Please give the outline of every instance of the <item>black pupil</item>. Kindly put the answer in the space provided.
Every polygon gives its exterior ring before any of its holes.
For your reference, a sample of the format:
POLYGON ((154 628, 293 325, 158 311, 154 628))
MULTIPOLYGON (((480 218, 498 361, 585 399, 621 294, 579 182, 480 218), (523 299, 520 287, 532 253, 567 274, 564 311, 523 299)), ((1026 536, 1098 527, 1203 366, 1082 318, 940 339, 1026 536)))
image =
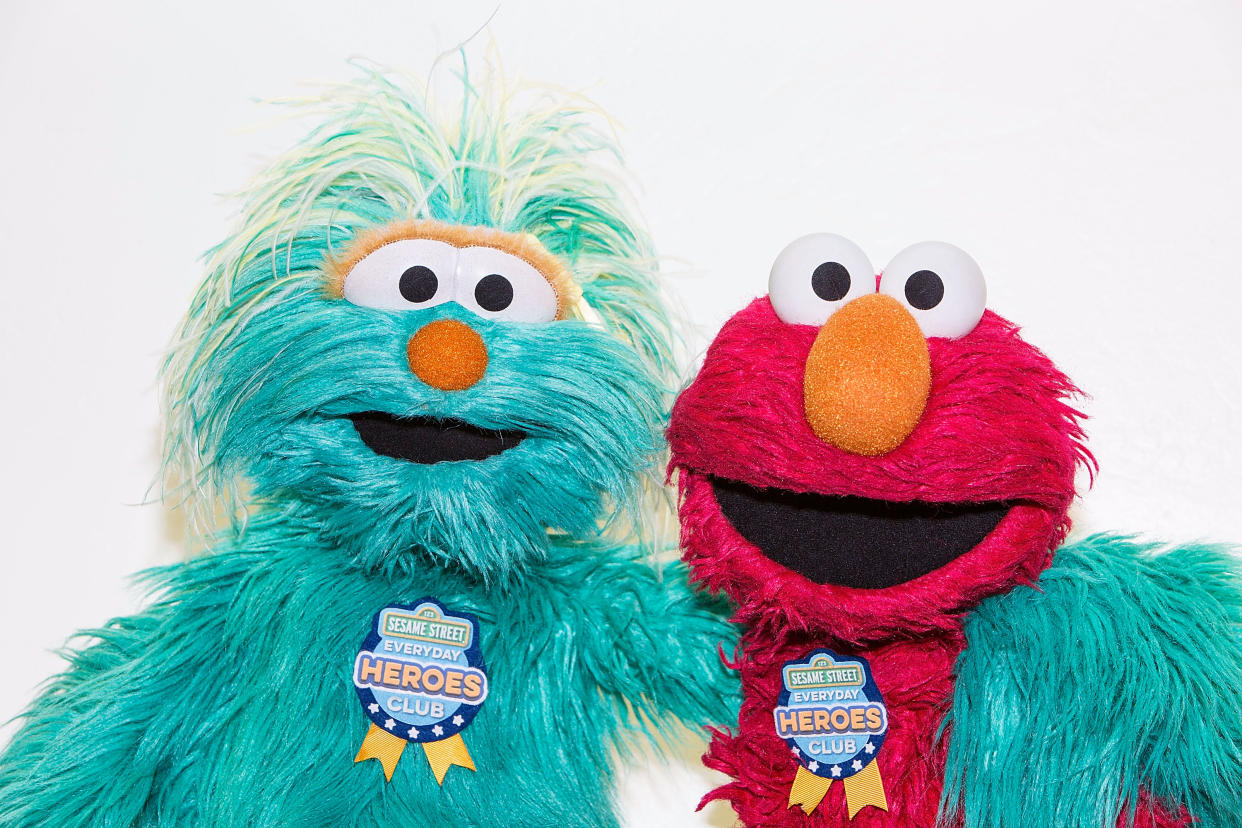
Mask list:
POLYGON ((920 310, 928 310, 937 306, 943 298, 944 292, 944 286, 941 277, 932 270, 921 270, 914 273, 907 279, 904 290, 907 301, 913 307, 920 310))
POLYGON ((429 267, 419 265, 411 267, 404 271, 400 279, 399 288, 401 295, 408 301, 412 303, 423 303, 434 297, 438 288, 438 280, 434 272, 429 267))
POLYGON ((848 270, 841 264, 837 262, 824 262, 816 267, 812 275, 812 289, 819 298, 826 301, 836 301, 842 299, 849 291, 851 284, 851 279, 848 270))
POLYGON ((508 279, 498 274, 490 274, 481 279, 477 284, 474 291, 475 299, 481 308, 490 312, 498 312, 503 310, 511 304, 514 293, 512 285, 508 279))

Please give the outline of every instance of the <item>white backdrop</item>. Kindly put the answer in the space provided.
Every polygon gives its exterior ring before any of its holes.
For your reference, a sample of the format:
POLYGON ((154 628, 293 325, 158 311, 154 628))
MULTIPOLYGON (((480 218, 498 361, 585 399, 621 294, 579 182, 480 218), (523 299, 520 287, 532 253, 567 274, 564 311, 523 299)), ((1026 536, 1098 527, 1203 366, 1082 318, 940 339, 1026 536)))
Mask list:
MULTIPOLYGON (((126 574, 179 556, 180 526, 158 505, 139 506, 155 473, 159 434, 153 382, 162 351, 199 275, 196 257, 228 231, 229 204, 215 195, 236 188, 295 135, 255 101, 354 76, 344 59, 359 56, 418 73, 488 21, 508 75, 584 92, 616 118, 646 213, 679 295, 705 342, 728 315, 763 290, 771 260, 789 239, 814 230, 837 231, 859 242, 878 266, 911 241, 939 237, 968 249, 989 275, 990 307, 1014 320, 1088 392, 1089 429, 1102 472, 1075 512, 1079 530, 1118 529, 1178 539, 1242 539, 1242 511, 1238 507, 1242 378, 1239 338, 1242 188, 1242 7, 1233 0, 1110 0, 1019 4, 822 1, 811 5, 538 2, 371 2, 62 3, 4 0, 0 41, 0 235, 4 264, 1 326, 4 540, 0 583, 0 719, 16 713, 59 664, 52 652, 73 630, 137 608, 126 574)), ((727 806, 688 816, 711 777, 691 759, 685 767, 651 767, 627 774, 622 794, 631 826, 728 825, 727 806)))

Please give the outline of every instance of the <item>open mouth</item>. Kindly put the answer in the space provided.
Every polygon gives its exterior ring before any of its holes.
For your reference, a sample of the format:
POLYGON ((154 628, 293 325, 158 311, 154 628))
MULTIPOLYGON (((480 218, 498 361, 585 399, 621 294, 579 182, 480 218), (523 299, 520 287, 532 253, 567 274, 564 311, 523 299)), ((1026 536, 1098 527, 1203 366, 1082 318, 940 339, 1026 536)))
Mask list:
POLYGON ((816 583, 867 589, 881 589, 910 581, 943 566, 974 548, 995 528, 1012 506, 1006 502, 955 504, 951 503, 895 502, 858 497, 799 493, 773 488, 763 489, 727 479, 709 478, 722 513, 739 534, 766 557, 816 583))
POLYGON ((514 447, 525 439, 527 433, 516 430, 492 430, 481 428, 456 418, 399 417, 383 412, 371 411, 348 415, 364 444, 378 454, 421 464, 432 464, 442 462, 484 460, 514 447))

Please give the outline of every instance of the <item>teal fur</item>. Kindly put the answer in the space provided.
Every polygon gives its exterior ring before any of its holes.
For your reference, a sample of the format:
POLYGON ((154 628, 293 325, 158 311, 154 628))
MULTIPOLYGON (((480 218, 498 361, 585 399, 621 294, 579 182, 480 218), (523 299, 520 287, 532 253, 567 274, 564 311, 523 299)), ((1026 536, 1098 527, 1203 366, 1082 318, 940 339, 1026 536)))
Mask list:
POLYGON ((399 585, 384 576, 363 577, 335 550, 311 544, 316 526, 273 512, 252 520, 243 539, 195 561, 148 574, 163 596, 142 614, 91 632, 100 643, 71 655, 71 666, 38 701, 0 766, 0 823, 6 825, 613 826, 609 756, 642 732, 642 719, 667 723, 670 713, 691 724, 723 716, 722 696, 731 693, 710 640, 720 639, 725 628, 687 588, 680 565, 661 578, 645 561, 604 542, 557 542, 548 558, 529 567, 524 590, 481 590, 469 576, 434 569, 399 585), (479 771, 451 768, 441 789, 417 746, 407 747, 390 784, 375 761, 352 763, 368 724, 349 680, 354 654, 370 627, 370 612, 390 602, 415 600, 426 593, 480 618, 492 693, 464 738, 479 771), (626 699, 640 720, 630 725, 626 699))
POLYGON ((519 110, 512 95, 477 92, 468 82, 446 125, 422 94, 373 72, 312 104, 324 125, 261 176, 245 197, 238 230, 215 251, 167 365, 167 468, 177 496, 204 513, 220 505, 231 518, 196 559, 144 575, 154 597, 146 610, 85 633, 65 654, 70 666, 43 689, 0 758, 0 826, 296 825, 301 826, 615 826, 611 767, 638 740, 735 720, 739 689, 718 655, 737 641, 725 607, 691 589, 681 563, 656 566, 641 518, 663 451, 662 435, 673 372, 671 323, 660 293, 651 246, 614 177, 611 145, 589 113, 543 95, 519 110), (569 266, 603 325, 575 318, 539 325, 482 320, 454 303, 402 313, 353 306, 325 290, 324 262, 361 230, 404 218, 428 218, 533 233, 569 266), (464 736, 478 772, 452 767, 440 788, 418 746, 409 746, 389 784, 377 761, 353 762, 368 725, 351 682, 353 659, 379 609, 427 596, 479 618, 491 692, 464 736), (519 428, 530 434, 520 445, 486 460, 422 466, 376 455, 363 445, 344 414, 366 410, 462 418, 482 427, 519 428), (445 316, 467 321, 485 341, 490 360, 484 379, 467 391, 444 393, 418 382, 406 363, 405 343, 422 325, 445 316))
POLYGON ((958 661, 944 804, 950 818, 960 811, 967 828, 1095 828, 1111 825, 1121 805, 1131 814, 1141 787, 1176 809, 1182 803, 1204 828, 1231 828, 1242 816, 1242 586, 1229 550, 1200 544, 1166 548, 1125 537, 1098 535, 1058 550, 1055 562, 1034 587, 1022 587, 984 602, 966 623, 967 648, 958 661))
MULTIPOLYGON (((676 372, 671 350, 676 335, 658 282, 653 249, 618 181, 617 152, 594 114, 580 105, 545 94, 510 92, 492 82, 479 91, 465 80, 461 99, 443 124, 431 99, 373 71, 363 80, 303 102, 303 109, 326 120, 299 146, 270 166, 244 195, 239 230, 209 256, 208 275, 193 300, 165 372, 168 427, 164 456, 170 480, 182 483, 187 497, 239 514, 246 502, 237 481, 253 475, 255 451, 292 418, 308 419, 324 413, 307 404, 350 404, 378 389, 373 402, 401 405, 411 414, 461 413, 459 398, 489 425, 531 425, 546 436, 544 459, 577 464, 596 493, 608 495, 633 514, 644 479, 656 479, 654 456, 664 450, 659 427, 676 372), (535 331, 544 353, 523 352, 464 396, 412 386, 397 339, 435 312, 379 313, 320 298, 325 256, 340 255, 358 231, 412 217, 533 234, 568 266, 611 336, 576 320, 535 331), (560 419, 605 383, 612 385, 605 405, 626 402, 551 448, 560 419), (566 371, 542 384, 528 382, 522 363, 531 358, 542 373, 566 371), (627 458, 618 467, 612 437, 645 443, 621 448, 627 458), (529 390, 541 394, 529 409, 513 398, 529 390), (299 384, 297 388, 265 389, 276 377, 299 384), (259 407, 263 395, 279 406, 270 416, 259 407), (592 376, 600 370, 615 372, 591 387, 592 376), (329 360, 307 373, 317 356, 329 360), (594 353, 576 351, 585 341, 594 353), (603 441, 592 450, 596 429, 603 441), (611 427, 634 433, 608 434, 611 427)), ((383 556, 411 540, 400 531, 367 554, 383 556)), ((510 335, 486 344, 502 355, 524 326, 509 325, 510 335)), ((372 491, 351 500, 376 504, 372 511, 391 516, 392 504, 371 499, 372 491)), ((546 522, 570 532, 582 529, 582 520, 559 526, 556 513, 546 522)), ((281 480, 252 479, 261 495, 281 480)), ((514 563, 503 555, 485 569, 514 563)))
POLYGON ((658 455, 663 409, 660 391, 631 348, 577 320, 541 325, 508 324, 476 318, 453 302, 418 312, 384 313, 318 297, 321 288, 312 283, 281 292, 282 302, 247 323, 247 337, 221 345, 212 381, 212 410, 219 419, 212 445, 220 467, 243 471, 260 497, 301 501, 320 519, 322 532, 366 567, 400 570, 426 566, 424 557, 407 554, 412 544, 444 565, 467 566, 484 581, 503 580, 542 551, 547 527, 575 534, 593 532, 604 495, 610 503, 638 506, 636 486, 658 455), (486 428, 520 428, 532 435, 519 446, 480 463, 418 465, 378 456, 362 445, 346 413, 374 409, 400 413, 458 417, 486 428), (484 380, 463 392, 440 392, 413 379, 403 344, 428 321, 445 317, 466 320, 488 344, 489 364, 484 380))

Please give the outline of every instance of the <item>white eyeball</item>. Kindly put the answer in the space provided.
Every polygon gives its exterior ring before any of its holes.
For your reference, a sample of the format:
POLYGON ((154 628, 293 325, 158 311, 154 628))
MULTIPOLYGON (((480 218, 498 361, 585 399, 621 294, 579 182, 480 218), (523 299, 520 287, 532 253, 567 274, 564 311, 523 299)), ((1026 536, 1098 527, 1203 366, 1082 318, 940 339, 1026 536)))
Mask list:
POLYGON ((402 239, 381 246, 357 262, 345 276, 343 287, 344 298, 352 304, 386 310, 403 310, 427 308, 452 300, 455 292, 454 284, 458 249, 444 242, 427 239, 402 239))
POLYGON ((456 293, 455 298, 458 303, 480 316, 518 322, 548 322, 556 318, 558 310, 558 297, 551 283, 534 267, 523 259, 495 248, 476 246, 461 249, 458 261, 456 293))
POLYGON ((867 257, 859 247, 844 237, 826 233, 818 233, 801 237, 788 245, 776 258, 769 278, 769 298, 778 317, 788 324, 822 325, 839 307, 860 296, 875 292, 875 272, 867 257))
POLYGON ((961 338, 976 327, 986 307, 987 291, 983 274, 978 264, 962 249, 944 242, 928 241, 914 244, 899 252, 882 272, 879 293, 892 296, 911 312, 926 337, 961 338))

